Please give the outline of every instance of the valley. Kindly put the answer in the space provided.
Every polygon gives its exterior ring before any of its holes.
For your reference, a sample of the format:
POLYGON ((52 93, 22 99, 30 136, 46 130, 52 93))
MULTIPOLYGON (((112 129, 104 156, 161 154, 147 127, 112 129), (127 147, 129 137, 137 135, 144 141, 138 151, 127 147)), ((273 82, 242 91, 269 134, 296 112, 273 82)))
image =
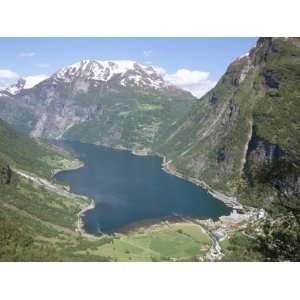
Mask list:
POLYGON ((70 187, 70 191, 79 194, 88 196, 95 200, 95 208, 85 212, 83 222, 88 233, 96 234, 117 232, 123 228, 129 226, 133 223, 137 223, 153 219, 159 219, 177 216, 182 218, 191 217, 216 219, 220 216, 231 214, 231 209, 218 200, 214 198, 200 188, 186 181, 166 173, 161 168, 161 159, 155 156, 136 156, 125 150, 117 150, 76 142, 59 142, 64 149, 69 150, 79 159, 84 162, 84 166, 77 170, 60 172, 54 177, 57 181, 70 187))
POLYGON ((299 109, 300 89, 300 38, 260 38, 250 51, 232 62, 214 88, 199 99, 165 80, 155 68, 130 61, 114 61, 84 60, 61 69, 32 87, 27 88, 24 80, 0 92, 0 154, 0 220, 2 225, 0 260, 108 261, 298 261, 300 250, 300 170, 299 109))

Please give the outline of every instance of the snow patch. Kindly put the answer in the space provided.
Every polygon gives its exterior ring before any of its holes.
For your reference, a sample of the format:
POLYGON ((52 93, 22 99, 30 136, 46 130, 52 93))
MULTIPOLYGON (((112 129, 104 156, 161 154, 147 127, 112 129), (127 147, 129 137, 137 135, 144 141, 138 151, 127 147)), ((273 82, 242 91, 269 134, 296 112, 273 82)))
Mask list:
POLYGON ((240 60, 241 59, 249 56, 249 52, 246 53, 242 55, 238 58, 240 60))
POLYGON ((28 89, 32 88, 41 82, 49 78, 49 76, 44 74, 40 74, 42 75, 36 75, 24 77, 25 82, 24 89, 28 89))
POLYGON ((19 87, 18 89, 18 87, 14 85, 15 86, 12 86, 6 89, 6 91, 13 95, 15 95, 19 93, 20 89, 19 87))
POLYGON ((139 86, 148 86, 156 88, 160 88, 166 85, 159 73, 154 70, 154 68, 140 64, 134 61, 128 60, 100 61, 102 60, 84 60, 59 70, 54 76, 54 78, 67 82, 71 82, 77 78, 81 78, 87 80, 101 81, 106 82, 118 76, 119 81, 122 86, 132 86, 133 84, 139 86))
POLYGON ((8 95, 7 94, 4 90, 0 90, 0 97, 7 97, 8 95))
POLYGON ((37 75, 29 76, 23 78, 19 78, 17 82, 11 85, 4 90, 5 91, 12 95, 16 95, 20 93, 23 89, 28 89, 32 88, 49 77, 49 76, 42 74, 41 75, 37 75))

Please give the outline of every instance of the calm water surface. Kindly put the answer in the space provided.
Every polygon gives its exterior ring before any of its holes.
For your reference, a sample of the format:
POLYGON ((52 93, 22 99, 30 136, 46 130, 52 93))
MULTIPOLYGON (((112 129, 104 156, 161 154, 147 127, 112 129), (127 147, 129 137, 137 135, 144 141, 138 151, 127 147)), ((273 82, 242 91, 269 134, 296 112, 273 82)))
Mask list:
POLYGON ((78 142, 63 142, 62 146, 73 153, 86 165, 78 170, 60 172, 56 175, 56 179, 70 186, 72 192, 85 195, 94 198, 96 203, 95 209, 87 211, 83 219, 86 231, 93 234, 113 232, 133 223, 150 219, 155 219, 178 215, 186 217, 213 218, 229 214, 231 209, 199 187, 193 184, 164 172, 161 168, 162 159, 155 156, 135 156, 128 151, 116 150, 78 142))

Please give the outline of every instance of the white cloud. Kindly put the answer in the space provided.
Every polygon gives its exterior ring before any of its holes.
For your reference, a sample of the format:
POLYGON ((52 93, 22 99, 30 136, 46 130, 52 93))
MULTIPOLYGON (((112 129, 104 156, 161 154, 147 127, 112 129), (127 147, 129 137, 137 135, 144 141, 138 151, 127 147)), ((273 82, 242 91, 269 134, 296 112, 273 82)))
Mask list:
POLYGON ((48 78, 49 76, 45 74, 39 74, 41 75, 37 75, 27 76, 23 78, 26 80, 25 88, 31 88, 40 82, 48 78))
MULTIPOLYGON (((209 72, 205 72, 196 70, 180 69, 173 73, 168 73, 164 68, 154 65, 153 68, 167 81, 179 87, 192 93, 194 96, 199 97, 203 96, 208 91, 215 86, 216 82, 209 78, 209 72)), ((12 80, 16 81, 15 80, 20 77, 17 73, 12 71, 8 69, 0 69, 0 85, 7 86, 12 83, 12 80)), ((38 74, 40 75, 35 75, 24 77, 26 81, 26 88, 30 88, 42 81, 48 78, 49 76, 45 74, 38 74)), ((39 64, 46 68, 49 65, 45 64, 39 64)))
POLYGON ((36 55, 36 53, 34 52, 23 52, 19 54, 21 57, 32 57, 36 55))
POLYGON ((15 72, 12 71, 8 69, 0 69, 0 79, 14 79, 19 77, 19 75, 15 72))
MULTIPOLYGON (((21 77, 20 75, 10 70, 0 69, 0 90, 3 89, 7 88, 12 85, 16 83, 21 77)), ((33 75, 22 77, 26 80, 25 87, 26 89, 31 88, 40 82, 48 78, 49 76, 45 74, 39 74, 37 75, 33 75)))
POLYGON ((153 52, 152 50, 144 50, 143 53, 144 56, 147 57, 151 56, 153 52))
POLYGON ((194 71, 186 69, 180 69, 175 72, 176 73, 170 74, 166 74, 163 76, 165 80, 181 88, 191 92, 194 96, 199 97, 203 96, 203 95, 213 87, 215 86, 216 82, 209 79, 209 72, 206 72, 194 70, 194 71))
POLYGON ((165 75, 165 79, 171 82, 176 85, 181 86, 192 85, 196 85, 200 82, 207 80, 209 76, 209 73, 207 72, 195 71, 191 71, 187 69, 180 69, 175 72, 176 73, 170 74, 165 75))
POLYGON ((159 66, 154 65, 152 66, 153 68, 157 73, 163 77, 167 74, 167 72, 164 68, 159 66))
POLYGON ((209 72, 206 72, 194 70, 194 71, 186 69, 178 69, 175 73, 169 74, 164 68, 157 66, 152 66, 165 80, 173 84, 178 87, 191 92, 194 96, 199 97, 203 96, 208 91, 215 86, 216 82, 209 79, 209 72))
POLYGON ((205 80, 198 83, 198 84, 187 86, 182 86, 182 88, 190 92, 195 96, 199 98, 203 96, 204 95, 216 85, 217 81, 205 80))
POLYGON ((47 68, 51 65, 50 64, 44 63, 43 63, 36 64, 37 67, 42 68, 47 68))
POLYGON ((16 81, 17 78, 19 78, 19 75, 15 72, 11 70, 7 69, 0 69, 0 89, 3 89, 11 84, 16 81))

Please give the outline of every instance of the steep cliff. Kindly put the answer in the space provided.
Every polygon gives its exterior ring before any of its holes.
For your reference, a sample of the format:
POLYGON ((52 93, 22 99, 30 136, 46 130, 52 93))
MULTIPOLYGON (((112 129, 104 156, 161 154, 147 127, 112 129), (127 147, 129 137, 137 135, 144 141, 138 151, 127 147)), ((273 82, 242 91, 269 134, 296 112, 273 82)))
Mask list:
POLYGON ((181 120, 175 123, 161 140, 157 143, 156 150, 166 155, 170 165, 182 173, 204 181, 213 188, 238 198, 248 204, 267 207, 278 202, 294 206, 299 205, 300 171, 299 173, 300 140, 300 38, 260 38, 256 46, 248 53, 237 59, 231 64, 214 89, 198 100, 191 111, 181 120))

